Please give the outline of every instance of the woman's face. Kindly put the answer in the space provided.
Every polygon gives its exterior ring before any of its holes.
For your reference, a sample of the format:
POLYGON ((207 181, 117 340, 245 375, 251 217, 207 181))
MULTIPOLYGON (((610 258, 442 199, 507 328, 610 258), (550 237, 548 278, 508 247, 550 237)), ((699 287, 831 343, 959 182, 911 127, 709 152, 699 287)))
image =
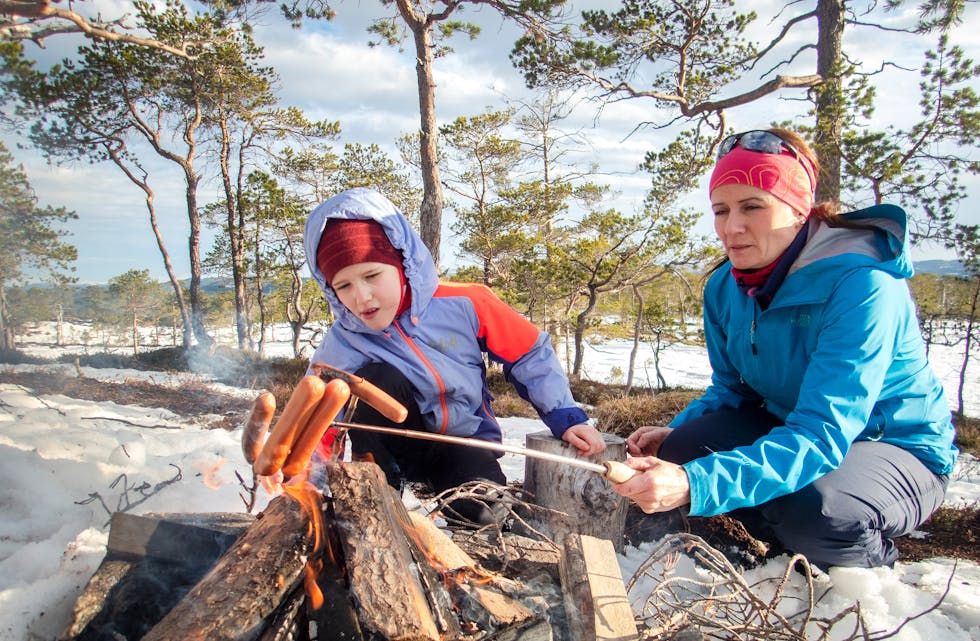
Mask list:
POLYGON ((715 231, 724 246, 728 258, 736 269, 747 270, 763 268, 773 262, 788 248, 806 219, 803 215, 795 211, 787 204, 766 191, 749 185, 725 184, 716 188, 711 194, 715 231))
POLYGON ((385 263, 370 262, 352 264, 338 271, 330 284, 342 304, 364 322, 372 330, 383 330, 391 324, 395 317, 402 299, 402 287, 398 268, 385 263))

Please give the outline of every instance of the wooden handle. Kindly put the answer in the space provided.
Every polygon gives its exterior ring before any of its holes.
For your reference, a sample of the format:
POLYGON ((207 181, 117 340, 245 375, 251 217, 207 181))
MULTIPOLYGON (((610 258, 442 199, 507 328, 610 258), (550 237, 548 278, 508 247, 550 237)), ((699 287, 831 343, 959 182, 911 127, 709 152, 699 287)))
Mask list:
POLYGON ((606 469, 604 477, 611 482, 616 483, 623 483, 639 473, 638 471, 621 462, 615 461, 606 461, 602 462, 606 469))

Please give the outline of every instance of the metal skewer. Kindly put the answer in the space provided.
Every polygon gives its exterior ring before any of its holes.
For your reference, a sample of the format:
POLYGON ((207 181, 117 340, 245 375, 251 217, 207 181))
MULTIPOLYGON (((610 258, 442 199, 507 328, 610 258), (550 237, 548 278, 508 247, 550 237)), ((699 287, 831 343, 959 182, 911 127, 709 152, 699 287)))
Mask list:
POLYGON ((635 475, 637 471, 621 462, 613 461, 597 463, 547 452, 473 438, 460 437, 406 429, 386 427, 342 421, 335 421, 331 424, 343 430, 355 429, 431 441, 452 443, 468 447, 497 451, 564 464, 592 471, 615 483, 622 483, 635 475))

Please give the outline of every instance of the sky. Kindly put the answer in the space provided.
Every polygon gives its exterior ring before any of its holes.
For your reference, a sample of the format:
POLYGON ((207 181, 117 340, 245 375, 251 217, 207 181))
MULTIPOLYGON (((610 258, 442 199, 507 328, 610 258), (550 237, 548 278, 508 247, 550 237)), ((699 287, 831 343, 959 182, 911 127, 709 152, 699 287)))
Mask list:
MULTIPOLYGON (((76 375, 72 365, 0 365, 0 577, 0 636, 7 641, 52 641, 65 629, 75 600, 106 553, 108 513, 98 502, 85 501, 96 492, 115 510, 123 486, 109 487, 123 473, 129 486, 163 484, 150 498, 130 510, 135 514, 170 512, 243 512, 235 472, 247 474, 248 467, 240 450, 241 432, 207 428, 169 410, 108 402, 99 403, 56 395, 38 395, 28 388, 4 382, 4 372, 60 369, 65 375, 76 375), (172 483, 176 466, 181 469, 181 479, 172 483)), ((915 563, 898 562, 893 569, 833 568, 815 578, 816 594, 820 596, 812 616, 830 618, 859 600, 869 631, 893 630, 936 603, 950 581, 950 591, 938 608, 907 623, 894 641, 970 641, 980 638, 980 565, 962 560, 937 558, 915 563)), ((197 375, 83 367, 81 375, 111 382, 146 380, 165 387, 191 383, 245 398, 254 398, 255 391, 224 386, 197 375)), ((980 460, 961 456, 952 477, 944 505, 958 507, 980 502, 980 460)), ((708 368, 704 350, 683 348, 665 363, 664 374, 670 384, 706 385, 708 368)), ((586 356, 586 370, 607 379, 613 365, 622 365, 630 343, 621 340, 595 347, 586 356)), ((742 575, 761 598, 769 598, 765 584, 783 576, 788 558, 781 555, 742 575)), ((546 429, 539 420, 506 417, 500 420, 506 445, 525 446, 525 435, 546 429)), ((656 541, 636 547, 628 546, 617 557, 624 581, 629 580, 660 543, 656 541)), ((49 357, 54 324, 44 324, 24 344, 25 352, 49 357)), ((524 459, 508 453, 500 460, 507 479, 515 482, 524 478, 524 459)), ((806 583, 793 572, 782 603, 796 611, 806 583)), ((676 576, 700 580, 712 579, 682 554, 673 570, 676 576)), ((635 611, 654 588, 646 575, 629 594, 635 611)), ((956 367, 952 351, 947 355, 930 353, 934 366, 956 367)), ((406 508, 426 512, 433 508, 406 492, 406 508)), ((272 343, 270 351, 290 352, 284 327, 279 341, 272 343)), ((978 396, 980 381, 972 381, 970 395, 978 396)), ((262 494, 256 509, 261 510, 271 497, 262 494)), ((142 495, 133 491, 130 500, 134 502, 142 495)))
MULTIPOLYGON (((370 2, 337 2, 337 17, 331 22, 309 23, 299 30, 292 29, 272 11, 256 22, 255 37, 265 48, 267 62, 279 72, 281 104, 299 107, 310 117, 340 121, 344 134, 334 145, 342 149, 344 142, 376 143, 397 159, 393 141, 419 127, 416 81, 410 41, 405 52, 386 47, 369 48, 366 28, 380 5, 370 2)), ((152 278, 166 279, 163 262, 150 229, 141 192, 109 164, 49 166, 36 150, 14 148, 20 140, 14 132, 0 132, 0 136, 23 165, 42 205, 63 206, 78 213, 79 220, 69 225, 69 241, 79 248, 76 276, 82 282, 103 282, 130 269, 149 269, 152 278)), ((597 179, 614 188, 608 203, 630 213, 640 208, 650 177, 636 170, 646 152, 666 144, 673 134, 636 125, 665 117, 642 99, 607 104, 600 110, 596 102, 575 99, 576 109, 566 123, 568 130, 579 130, 589 144, 578 149, 577 158, 584 164, 597 162, 602 173, 597 179)), ((462 16, 480 24, 484 32, 473 42, 455 41, 457 52, 436 61, 436 104, 439 123, 504 107, 506 99, 531 99, 531 95, 507 57, 517 32, 490 10, 470 10, 462 16)), ((188 230, 181 175, 159 160, 152 177, 164 237, 179 278, 190 275, 186 246, 188 230)), ((845 32, 847 50, 868 69, 876 69, 885 58, 911 69, 921 64, 921 51, 900 37, 856 27, 845 32)), ((878 116, 899 119, 915 116, 915 105, 907 96, 916 94, 917 73, 889 70, 880 76, 879 89, 884 99, 878 116)), ((792 119, 802 106, 790 92, 757 104, 729 111, 729 123, 737 130, 764 127, 774 119, 792 119)), ((781 4, 769 0, 752 4, 761 17, 752 31, 758 41, 769 40, 780 21, 769 21, 781 4)), ((969 196, 961 205, 961 221, 980 223, 980 179, 969 182, 969 196)), ((74 41, 65 37, 48 39, 46 51, 32 50, 43 60, 57 60, 70 52, 74 41)), ((952 40, 980 58, 980 34, 976 29, 959 29, 952 40)), ((444 221, 443 267, 457 263, 449 213, 444 221)), ((201 202, 217 200, 220 187, 211 170, 205 174, 200 193, 201 202)), ((97 0, 104 15, 120 15, 128 4, 120 0, 97 0)), ((952 256, 937 247, 921 247, 912 252, 914 260, 952 256)), ((813 70, 806 51, 788 71, 807 74, 813 70)), ((689 206, 708 210, 703 188, 683 201, 689 206)), ((980 21, 980 5, 968 2, 965 25, 980 21)), ((703 215, 698 231, 711 235, 710 219, 703 215)), ((598 1, 573 3, 578 9, 609 5, 598 1)), ((209 247, 215 232, 205 231, 203 250, 209 247)), ((787 53, 803 40, 787 42, 787 53)))

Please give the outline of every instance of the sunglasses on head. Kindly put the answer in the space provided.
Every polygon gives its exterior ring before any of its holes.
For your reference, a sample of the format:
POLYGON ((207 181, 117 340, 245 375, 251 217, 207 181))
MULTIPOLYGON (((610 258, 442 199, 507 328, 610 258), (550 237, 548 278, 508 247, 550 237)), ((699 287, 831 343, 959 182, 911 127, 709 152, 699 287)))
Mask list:
POLYGON ((815 184, 813 168, 809 159, 804 157, 797 149, 777 135, 769 131, 763 130, 751 130, 727 136, 720 143, 716 161, 720 159, 732 151, 737 145, 746 150, 761 153, 781 155, 784 150, 789 151, 803 167, 805 171, 811 180, 811 185, 815 184))
POLYGON ((719 160, 733 150, 737 145, 749 151, 779 155, 785 150, 789 151, 795 158, 800 159, 801 155, 795 148, 780 137, 771 132, 763 130, 753 130, 731 135, 723 139, 720 144, 716 159, 719 160))

